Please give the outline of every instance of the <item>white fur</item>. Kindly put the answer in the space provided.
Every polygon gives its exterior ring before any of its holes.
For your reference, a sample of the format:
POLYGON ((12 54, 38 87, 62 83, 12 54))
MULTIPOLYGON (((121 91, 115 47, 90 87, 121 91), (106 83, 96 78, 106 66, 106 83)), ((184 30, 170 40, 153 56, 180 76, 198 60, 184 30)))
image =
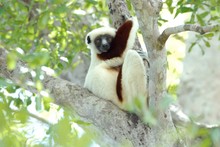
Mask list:
POLYGON ((146 110, 147 102, 147 86, 146 88, 147 79, 145 69, 142 58, 139 55, 136 51, 132 50, 128 50, 127 55, 126 53, 125 59, 123 64, 122 73, 122 78, 123 96, 126 98, 124 102, 124 107, 130 111, 135 112, 141 112, 139 111, 145 112, 142 110, 146 110), (134 99, 138 99, 138 100, 143 106, 140 107, 142 108, 137 108, 139 107, 133 104, 137 101, 134 99))
POLYGON ((93 42, 94 38, 98 35, 103 34, 110 34, 114 37, 116 30, 112 28, 102 28, 94 30, 88 34, 91 38, 92 44, 87 44, 91 51, 91 62, 89 70, 87 74, 84 86, 85 87, 95 94, 100 97, 111 101, 117 105, 122 109, 134 112, 139 112, 138 107, 134 106, 135 98, 140 98, 143 105, 147 106, 146 101, 147 96, 146 85, 146 75, 144 64, 142 59, 136 51, 130 50, 133 46, 135 39, 138 26, 137 20, 133 19, 133 26, 130 33, 127 43, 126 48, 122 56, 123 57, 116 57, 109 60, 103 61, 96 57, 98 52, 93 42), (118 75, 118 70, 112 69, 113 67, 117 67, 122 65, 122 92, 123 102, 121 103, 118 98, 116 90, 117 79, 118 75))
POLYGON ((100 53, 96 48, 94 43, 88 44, 87 41, 87 37, 90 36, 91 42, 94 42, 94 39, 99 35, 109 34, 110 35, 114 37, 115 37, 116 33, 116 29, 109 27, 103 27, 96 29, 87 34, 85 42, 86 42, 88 48, 91 49, 91 53, 96 53, 100 54, 100 53))

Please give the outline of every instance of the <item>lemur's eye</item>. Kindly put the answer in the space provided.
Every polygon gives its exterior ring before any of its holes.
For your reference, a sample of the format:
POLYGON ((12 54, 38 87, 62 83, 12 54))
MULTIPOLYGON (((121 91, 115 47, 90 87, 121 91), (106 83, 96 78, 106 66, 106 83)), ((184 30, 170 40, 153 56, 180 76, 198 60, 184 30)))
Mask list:
POLYGON ((107 37, 107 41, 108 43, 112 42, 113 38, 110 36, 107 37))
POLYGON ((95 44, 99 46, 101 44, 101 40, 102 39, 98 38, 96 39, 95 40, 95 44))

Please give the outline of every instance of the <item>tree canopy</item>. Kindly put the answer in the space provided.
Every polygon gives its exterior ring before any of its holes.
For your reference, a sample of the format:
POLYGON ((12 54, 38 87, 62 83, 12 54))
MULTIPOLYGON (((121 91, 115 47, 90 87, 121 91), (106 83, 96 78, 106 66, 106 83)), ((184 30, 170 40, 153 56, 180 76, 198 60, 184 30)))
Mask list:
MULTIPOLYGON (((89 56, 89 52, 86 48, 84 41, 87 32, 104 24, 111 24, 111 19, 109 22, 109 12, 107 2, 96 0, 14 0, 3 1, 0 1, 0 48, 7 52, 0 51, 0 64, 6 64, 8 69, 1 69, 0 76, 0 146, 13 146, 17 147, 24 146, 78 146, 107 145, 107 141, 103 143, 99 138, 103 135, 95 129, 90 129, 92 124, 79 118, 77 114, 73 114, 68 108, 52 105, 53 99, 42 82, 46 76, 52 76, 58 78, 63 71, 68 68, 75 68, 80 61, 72 61, 78 52, 82 52, 89 56), (46 119, 49 116, 45 113, 43 117, 38 116, 39 112, 51 111, 59 116, 55 117, 57 121, 46 119), (15 72, 14 70, 19 70, 16 74, 16 79, 11 78, 6 76, 8 71, 15 72), (30 107, 34 107, 37 114, 33 114, 33 110, 30 111, 30 107), (23 66, 17 68, 21 62, 23 66), (4 54, 7 58, 1 58, 4 54), (37 133, 42 135, 37 137, 37 133)), ((220 10, 219 0, 167 0, 163 2, 163 9, 167 10, 174 19, 179 16, 184 14, 188 15, 188 19, 185 24, 198 24, 201 28, 212 25, 219 24, 220 20, 219 18, 220 10)), ((191 51, 196 43, 204 42, 206 47, 200 46, 204 52, 205 48, 210 47, 209 41, 214 35, 219 26, 215 25, 217 26, 211 28, 215 31, 204 34, 198 31, 197 40, 191 44, 190 49, 191 51)), ((214 129, 210 132, 205 129, 197 133, 206 137, 202 142, 204 146, 209 146, 213 140, 217 140, 216 135, 219 136, 219 130, 214 129)), ((135 15, 135 11, 130 0, 127 0, 127 5, 131 13, 135 15)), ((160 16, 158 24, 160 27, 169 20, 160 16)), ((168 90, 170 95, 176 95, 175 86, 168 90)), ((129 142, 124 141, 122 145, 130 145, 129 142)), ((173 33, 168 33, 167 38, 173 33)))

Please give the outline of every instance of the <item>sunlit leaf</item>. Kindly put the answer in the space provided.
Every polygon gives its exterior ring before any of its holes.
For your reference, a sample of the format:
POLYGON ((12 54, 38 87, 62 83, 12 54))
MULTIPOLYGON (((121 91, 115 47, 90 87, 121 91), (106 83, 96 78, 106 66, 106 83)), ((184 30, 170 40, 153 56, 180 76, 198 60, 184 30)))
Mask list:
POLYGON ((16 66, 17 59, 17 55, 13 52, 10 52, 7 56, 7 66, 9 70, 13 70, 16 66))
MULTIPOLYGON (((62 18, 66 17, 68 9, 66 6, 67 5, 60 5, 54 12, 55 14, 62 18)), ((61 0, 61 2, 62 2, 62 1, 61 0)))
POLYGON ((20 98, 16 98, 15 100, 14 98, 14 105, 19 108, 20 108, 21 105, 22 107, 23 102, 20 98))
POLYGON ((209 15, 210 12, 204 12, 200 14, 200 17, 204 18, 209 15))
POLYGON ((44 29, 46 26, 48 22, 50 14, 48 13, 50 12, 45 11, 47 12, 42 13, 39 18, 38 23, 39 30, 40 29, 44 29))
POLYGON ((37 80, 35 85, 36 85, 37 90, 40 91, 43 89, 43 85, 41 81, 39 80, 37 80))
POLYGON ((6 88, 6 89, 8 93, 15 93, 15 91, 20 87, 18 87, 11 85, 6 88))
POLYGON ((60 120, 58 124, 55 124, 52 128, 53 132, 55 132, 57 133, 53 135, 53 138, 57 144, 63 145, 67 146, 71 141, 69 140, 73 140, 74 137, 71 132, 71 125, 69 121, 67 120, 69 119, 64 119, 60 120))
POLYGON ((205 37, 209 39, 211 39, 214 35, 214 33, 212 32, 208 33, 207 33, 203 35, 205 37))
POLYGON ((26 122, 28 118, 28 114, 26 110, 24 109, 21 110, 16 112, 15 113, 15 118, 21 122, 21 123, 25 123, 26 122))
POLYGON ((166 3, 168 7, 168 9, 170 12, 172 14, 175 7, 172 7, 173 0, 166 0, 166 3))
POLYGON ((201 26, 205 25, 205 23, 202 16, 198 15, 196 15, 197 21, 198 19, 199 24, 203 25, 201 26))
POLYGON ((5 104, 4 106, 1 102, 0 105, 0 119, 1 117, 0 126, 0 132, 2 132, 6 127, 7 122, 6 117, 4 114, 3 110, 5 109, 5 104))
POLYGON ((43 104, 46 111, 49 111, 50 109, 50 103, 53 102, 53 99, 49 97, 43 97, 43 104))
POLYGON ((26 55, 23 59, 28 63, 30 67, 34 68, 38 67, 42 65, 44 65, 49 61, 50 57, 49 53, 44 51, 42 52, 37 52, 32 54, 26 55))

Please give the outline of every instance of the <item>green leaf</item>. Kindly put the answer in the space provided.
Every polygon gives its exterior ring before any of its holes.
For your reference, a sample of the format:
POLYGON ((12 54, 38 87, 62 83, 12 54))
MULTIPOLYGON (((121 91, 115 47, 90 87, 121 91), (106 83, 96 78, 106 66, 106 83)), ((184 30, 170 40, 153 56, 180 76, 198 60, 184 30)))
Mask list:
POLYGON ((193 13, 192 12, 189 23, 193 24, 194 22, 195 24, 195 14, 193 13))
POLYGON ((193 9, 190 7, 181 6, 178 10, 177 8, 177 11, 174 17, 175 19, 177 15, 181 13, 181 14, 184 13, 193 12, 193 9))
POLYGON ((167 56, 172 55, 172 52, 168 50, 167 52, 167 56))
POLYGON ((7 60, 6 58, 7 62, 7 67, 9 70, 13 70, 16 66, 17 58, 17 56, 15 52, 10 52, 7 56, 7 60))
POLYGON ((215 0, 210 0, 211 5, 215 5, 213 6, 217 5, 217 1, 215 0))
POLYGON ((33 0, 36 2, 45 3, 46 0, 33 0))
POLYGON ((168 9, 170 12, 172 14, 175 7, 172 7, 173 0, 166 0, 166 3, 168 7, 168 9))
POLYGON ((1 132, 6 128, 7 122, 5 114, 6 113, 2 110, 4 110, 6 106, 1 103, 0 104, 0 119, 1 117, 0 126, 0 132, 1 132))
POLYGON ((176 84, 172 85, 169 85, 168 90, 169 94, 174 95, 176 95, 177 91, 178 85, 174 85, 176 84))
POLYGON ((75 135, 71 133, 71 125, 68 119, 61 119, 59 122, 52 127, 52 131, 54 132, 53 138, 57 145, 58 144, 64 146, 69 146, 70 140, 73 140, 75 136, 75 135))
POLYGON ((43 102, 45 110, 48 111, 50 110, 50 103, 53 102, 53 99, 49 97, 43 97, 43 102))
POLYGON ((8 93, 15 93, 15 92, 19 87, 11 85, 6 88, 6 89, 8 93))
POLYGON ((25 101, 27 106, 31 105, 32 101, 30 97, 28 97, 25 101))
POLYGON ((50 57, 49 53, 47 51, 44 51, 40 52, 36 52, 32 54, 27 55, 23 58, 24 60, 25 61, 26 61, 31 68, 36 68, 40 66, 44 65, 49 61, 50 57))
POLYGON ((203 18, 204 18, 210 14, 210 12, 206 11, 208 12, 204 12, 199 15, 203 18))
POLYGON ((48 11, 44 12, 43 12, 40 16, 38 20, 38 28, 40 29, 44 29, 46 27, 49 20, 49 17, 50 15, 48 11))
POLYGON ((193 12, 193 9, 190 7, 181 7, 180 9, 181 11, 180 12, 182 13, 193 12))
POLYGON ((204 40, 206 47, 208 47, 208 48, 212 46, 210 44, 209 41, 204 40))
POLYGON ((188 52, 191 52, 193 47, 196 45, 196 42, 193 42, 190 46, 188 52))
POLYGON ((23 102, 20 98, 16 98, 15 100, 14 98, 14 105, 19 108, 20 108, 21 105, 22 107, 23 102))
POLYGON ((21 111, 15 112, 15 117, 18 121, 19 119, 21 123, 25 123, 26 122, 28 118, 28 114, 26 109, 22 109, 21 111))
POLYGON ((204 26, 205 24, 205 23, 202 16, 198 15, 196 15, 196 17, 200 25, 204 26))
POLYGON ((57 9, 53 12, 60 17, 61 18, 62 18, 66 17, 68 9, 69 8, 65 6, 67 5, 62 4, 64 5, 60 5, 59 7, 55 8, 57 9))
POLYGON ((214 33, 212 32, 208 33, 207 33, 203 35, 205 37, 209 39, 211 39, 214 35, 214 33))
POLYGON ((90 5, 97 5, 98 4, 97 0, 84 0, 88 3, 90 3, 90 5))
POLYGON ((43 85, 41 81, 39 80, 38 79, 35 83, 36 88, 39 92, 40 91, 43 89, 43 85))

